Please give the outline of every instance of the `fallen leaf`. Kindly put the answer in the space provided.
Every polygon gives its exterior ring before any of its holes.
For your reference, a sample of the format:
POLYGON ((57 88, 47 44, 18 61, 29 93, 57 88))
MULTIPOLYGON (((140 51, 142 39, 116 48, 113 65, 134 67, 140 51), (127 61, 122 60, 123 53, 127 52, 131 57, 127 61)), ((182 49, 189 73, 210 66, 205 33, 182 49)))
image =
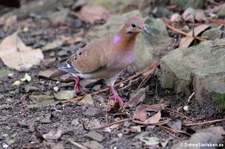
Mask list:
POLYGON ((134 119, 144 121, 147 119, 146 106, 147 105, 142 105, 144 104, 137 106, 136 109, 133 114, 133 119, 136 120, 134 119))
POLYGON ((88 4, 84 5, 78 13, 75 13, 76 16, 80 19, 86 22, 91 23, 95 23, 95 22, 104 20, 104 21, 108 18, 109 14, 108 10, 103 7, 103 6, 92 4, 88 4))
POLYGON ((27 47, 18 36, 16 31, 15 33, 5 38, 0 45, 0 57, 4 63, 6 65, 11 68, 13 68, 20 71, 27 70, 28 70, 34 65, 38 65, 44 57, 42 51, 39 49, 32 49, 31 47, 27 47))
POLYGON ((46 134, 43 134, 43 138, 47 140, 56 140, 60 138, 62 134, 62 132, 61 128, 58 128, 56 127, 52 129, 46 134))
POLYGON ((130 106, 128 107, 132 107, 136 106, 136 105, 144 100, 146 95, 145 94, 145 88, 141 88, 136 92, 131 94, 131 97, 129 101, 125 103, 127 104, 126 105, 130 106))
POLYGON ((194 40, 196 38, 191 37, 193 34, 194 31, 194 36, 197 36, 204 31, 210 27, 210 25, 204 24, 202 25, 200 25, 196 27, 188 33, 189 36, 182 38, 181 39, 180 44, 179 42, 179 47, 185 48, 189 47, 194 40))
POLYGON ((58 72, 58 70, 46 70, 44 71, 40 71, 38 75, 38 76, 46 78, 50 78, 54 73, 58 72))
POLYGON ((169 123, 167 125, 171 128, 177 131, 180 131, 182 126, 182 123, 180 119, 177 119, 169 121, 169 123))
POLYGON ((158 123, 161 118, 161 111, 158 112, 149 118, 145 120, 145 123, 148 124, 153 124, 158 123))
POLYGON ((195 9, 194 9, 190 7, 186 9, 182 15, 182 17, 185 21, 194 22, 195 18, 194 15, 195 17, 195 9))
POLYGON ((199 22, 206 22, 208 21, 203 10, 199 9, 195 9, 190 7, 186 9, 182 15, 183 19, 186 21, 188 21, 194 23, 195 21, 195 20, 199 22))
POLYGON ((166 104, 160 103, 161 104, 157 104, 147 105, 146 110, 147 111, 151 112, 152 111, 157 112, 163 110, 166 106, 166 104))
POLYGON ((59 91, 61 92, 54 93, 54 97, 58 100, 63 100, 70 99, 74 97, 74 91, 73 90, 69 91, 70 90, 65 90, 63 91, 59 91))
POLYGON ((195 20, 197 20, 199 22, 207 22, 208 21, 203 10, 199 9, 196 9, 195 14, 195 20))

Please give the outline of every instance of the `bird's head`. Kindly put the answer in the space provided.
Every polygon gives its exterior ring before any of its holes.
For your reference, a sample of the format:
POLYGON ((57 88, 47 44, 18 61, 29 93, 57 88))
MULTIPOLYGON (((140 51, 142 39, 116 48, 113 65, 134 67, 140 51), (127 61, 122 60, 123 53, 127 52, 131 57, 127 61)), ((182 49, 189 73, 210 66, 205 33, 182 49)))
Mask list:
POLYGON ((149 31, 147 29, 144 24, 144 22, 141 18, 134 16, 132 17, 131 17, 125 21, 124 26, 126 30, 126 34, 130 35, 135 34, 139 34, 137 33, 143 32, 149 35, 151 35, 149 31))

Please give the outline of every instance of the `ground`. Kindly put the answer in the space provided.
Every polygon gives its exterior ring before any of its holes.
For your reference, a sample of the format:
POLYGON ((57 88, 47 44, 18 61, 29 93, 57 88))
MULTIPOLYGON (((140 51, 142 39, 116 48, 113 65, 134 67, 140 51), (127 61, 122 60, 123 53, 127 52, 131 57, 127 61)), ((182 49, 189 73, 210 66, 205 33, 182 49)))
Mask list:
MULTIPOLYGON (((44 58, 47 59, 57 58, 50 63, 41 63, 40 65, 34 66, 28 71, 18 71, 9 68, 0 60, 0 69, 5 69, 13 72, 13 76, 4 76, 0 80, 0 148, 53 148, 57 149, 62 148, 81 148, 73 144, 75 142, 81 145, 90 144, 90 141, 95 144, 91 147, 102 148, 117 148, 121 149, 134 148, 152 148, 137 137, 142 132, 146 132, 148 137, 156 137, 160 139, 160 142, 167 142, 165 147, 160 144, 154 146, 155 148, 169 148, 178 141, 188 139, 195 131, 212 126, 225 126, 225 121, 218 121, 217 123, 195 124, 197 122, 201 122, 208 120, 223 119, 224 113, 210 97, 206 97, 204 102, 199 102, 194 98, 188 99, 189 96, 174 93, 172 90, 161 89, 160 85, 158 73, 151 73, 148 78, 142 86, 145 90, 145 99, 132 107, 124 107, 120 108, 115 105, 114 108, 109 107, 111 100, 108 99, 109 95, 108 91, 102 92, 93 96, 93 105, 89 105, 80 101, 65 102, 61 100, 38 100, 31 95, 44 95, 49 96, 56 92, 53 87, 59 87, 60 90, 73 90, 73 81, 60 82, 51 79, 38 76, 41 71, 55 69, 58 62, 66 57, 75 51, 76 47, 84 46, 87 43, 82 40, 73 45, 65 44, 56 50, 51 50, 44 52, 44 58), (137 107, 143 103, 146 105, 161 104, 167 105, 161 110, 161 120, 170 119, 170 123, 179 121, 181 129, 174 130, 169 127, 169 123, 153 125, 141 124, 131 119, 137 107), (21 85, 17 87, 11 87, 14 82, 23 78, 25 73, 28 73, 32 78, 31 82, 25 82, 21 85), (53 129, 53 134, 46 138, 46 134, 53 129), (91 136, 89 132, 97 132, 97 135, 91 136), (189 126, 184 123, 194 124, 189 126), (184 106, 189 107, 186 111, 184 106), (109 123, 109 127, 105 126, 109 123)), ((73 28, 66 24, 48 25, 48 21, 35 16, 32 21, 36 25, 27 32, 18 34, 25 44, 35 48, 41 47, 47 43, 55 40, 58 35, 72 35, 75 33, 79 33, 81 29, 87 30, 91 28, 78 19, 74 22, 79 27, 73 28)), ((137 81, 129 81, 124 84, 125 86, 131 82, 128 88, 119 90, 121 94, 124 98, 129 99, 131 95, 141 83, 145 77, 140 74, 137 81)), ((0 39, 2 40, 16 30, 16 25, 5 32, 2 26, 1 29, 0 39)), ((119 82, 134 74, 129 71, 125 71, 120 77, 119 82)), ((94 87, 100 90, 107 86, 101 81, 98 85, 94 84, 94 87)), ((148 110, 147 117, 151 116, 160 110, 148 110)), ((90 88, 88 92, 93 92, 90 88)))

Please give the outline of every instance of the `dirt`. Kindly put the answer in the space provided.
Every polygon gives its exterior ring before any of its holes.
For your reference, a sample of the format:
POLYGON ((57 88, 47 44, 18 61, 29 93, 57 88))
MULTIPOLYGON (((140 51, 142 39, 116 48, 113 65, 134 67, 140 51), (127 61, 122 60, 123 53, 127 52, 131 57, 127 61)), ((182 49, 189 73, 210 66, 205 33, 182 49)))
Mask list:
MULTIPOLYGON (((73 90, 73 84, 66 82, 59 82, 46 78, 42 78, 38 76, 39 72, 51 69, 55 69, 58 62, 65 58, 75 51, 75 47, 83 46, 86 43, 82 41, 72 45, 62 45, 60 48, 44 52, 45 59, 56 58, 58 59, 52 64, 47 65, 43 64, 34 67, 27 72, 31 76, 32 81, 23 84, 16 88, 11 86, 16 80, 20 80, 26 72, 20 72, 9 68, 0 61, 0 68, 12 71, 15 75, 0 78, 0 148, 53 148, 62 145, 66 148, 78 148, 67 139, 71 138, 75 142, 81 144, 93 140, 86 136, 88 132, 105 124, 109 124, 116 121, 131 117, 137 106, 130 108, 121 108, 109 111, 108 91, 93 96, 94 106, 83 105, 80 101, 66 102, 55 100, 38 101, 30 97, 33 95, 53 95, 54 91, 54 87, 61 85, 60 90, 73 90), (62 134, 58 139, 47 140, 43 138, 43 134, 47 133, 53 128, 61 128, 62 134), (30 90, 26 91, 27 87, 30 90)), ((142 102, 149 105, 153 104, 164 103, 168 106, 162 111, 162 118, 168 117, 173 120, 179 119, 183 122, 188 122, 184 115, 192 119, 205 120, 219 119, 224 117, 224 112, 219 109, 217 105, 213 103, 210 98, 206 98, 204 103, 200 103, 193 98, 188 103, 188 97, 183 95, 179 95, 170 90, 161 89, 157 75, 152 74, 143 87, 147 87, 145 100, 142 102), (183 109, 184 105, 188 106, 189 111, 183 109), (178 114, 170 110, 179 111, 178 114)), ((170 148, 176 141, 187 139, 189 136, 183 133, 177 133, 169 131, 161 127, 157 126, 153 129, 148 125, 140 125, 131 121, 126 121, 112 126, 110 129, 102 128, 94 130, 103 136, 103 141, 98 142, 105 148, 118 148, 120 149, 151 148, 143 142, 135 138, 140 132, 130 130, 134 126, 139 126, 142 132, 149 132, 148 136, 158 137, 163 142, 168 141, 165 148, 170 148)), ((57 35, 72 35, 79 32, 82 29, 88 30, 89 26, 81 21, 76 19, 76 23, 81 25, 77 28, 73 28, 73 24, 65 25, 61 24, 55 25, 49 25, 47 21, 37 18, 32 19, 36 26, 26 33, 19 35, 26 45, 38 48, 50 42, 55 40, 57 35)), ((197 130, 208 127, 212 125, 225 127, 225 122, 219 122, 211 124, 205 124, 189 126, 182 126, 181 130, 191 135, 197 130)), ((133 83, 128 89, 120 91, 123 97, 129 99, 130 95, 138 86, 144 77, 140 77, 140 81, 133 83)), ((0 37, 1 41, 8 35, 17 29, 15 26, 5 32, 3 31, 3 27, 0 27, 1 32, 0 37)), ((120 76, 119 80, 123 80, 132 74, 127 72, 120 76)), ((100 81, 100 89, 107 87, 100 81)), ((160 144, 156 148, 162 148, 160 144)), ((166 123, 164 126, 167 127, 166 123)))

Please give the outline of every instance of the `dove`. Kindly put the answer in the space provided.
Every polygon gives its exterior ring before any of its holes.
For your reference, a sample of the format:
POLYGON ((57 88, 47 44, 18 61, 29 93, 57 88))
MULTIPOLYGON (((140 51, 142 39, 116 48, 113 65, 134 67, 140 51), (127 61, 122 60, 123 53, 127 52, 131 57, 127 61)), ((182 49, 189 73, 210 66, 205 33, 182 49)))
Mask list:
POLYGON ((112 94, 112 98, 113 98, 120 103, 124 105, 124 99, 120 97, 117 91, 114 87, 114 84, 116 80, 121 73, 126 67, 134 62, 136 54, 135 53, 135 44, 137 36, 141 31, 150 35, 150 32, 146 28, 142 19, 138 17, 134 16, 127 19, 119 30, 116 32, 95 40, 84 47, 78 50, 73 54, 64 62, 63 62, 58 65, 58 69, 65 72, 72 74, 75 80, 75 93, 80 87, 79 82, 80 78, 89 79, 104 79, 112 94))

